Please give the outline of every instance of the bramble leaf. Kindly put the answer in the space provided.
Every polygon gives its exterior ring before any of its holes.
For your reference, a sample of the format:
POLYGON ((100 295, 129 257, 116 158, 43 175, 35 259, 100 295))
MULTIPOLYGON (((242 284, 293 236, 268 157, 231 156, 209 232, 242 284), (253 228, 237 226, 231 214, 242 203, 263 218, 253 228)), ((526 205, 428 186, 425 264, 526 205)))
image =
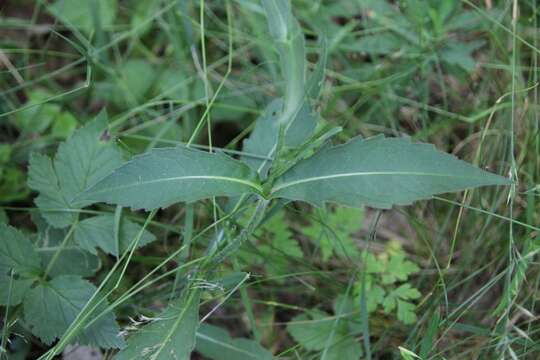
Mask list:
MULTIPOLYGON (((120 223, 119 240, 120 244, 117 246, 115 238, 114 225, 115 222, 114 215, 102 215, 85 219, 79 222, 76 226, 74 234, 75 241, 83 248, 93 254, 96 254, 96 248, 100 248, 105 252, 117 256, 127 250, 131 242, 135 240, 141 230, 141 226, 127 219, 123 218, 120 223)), ((155 240, 155 236, 147 230, 144 230, 138 243, 138 247, 143 246, 155 240)))
POLYGON ((0 306, 8 305, 8 298, 9 300, 9 305, 13 306, 21 303, 26 293, 30 290, 33 280, 27 279, 19 279, 14 276, 11 276, 10 269, 0 264, 0 306))
MULTIPOLYGON (((30 327, 31 331, 45 343, 50 344, 56 339, 61 337, 96 291, 93 285, 77 276, 67 275, 56 277, 51 282, 41 283, 26 294, 24 301, 24 309, 25 321, 30 327)), ((123 347, 124 341, 119 335, 119 329, 112 313, 107 313, 76 336, 73 342, 105 348, 116 348, 123 347)), ((103 310, 107 304, 102 304, 96 311, 103 310)))
MULTIPOLYGON (((335 324, 335 319, 326 313, 319 311, 311 311, 309 317, 304 313, 293 318, 287 326, 287 330, 296 341, 302 345, 305 349, 313 351, 323 351, 327 345, 327 339, 332 335, 335 324)), ((362 351, 359 342, 352 337, 344 321, 342 321, 333 335, 333 340, 326 353, 326 359, 338 360, 341 359, 357 359, 361 357, 362 351)))
POLYGON ((93 276, 101 264, 100 259, 96 256, 84 250, 75 244, 72 236, 64 245, 60 250, 60 248, 65 237, 68 233, 68 229, 57 229, 50 226, 37 212, 31 217, 38 229, 38 236, 35 242, 36 250, 40 257, 43 266, 45 269, 54 258, 54 263, 49 270, 48 275, 53 278, 61 275, 78 275, 82 277, 93 276), (55 257, 56 251, 61 251, 56 258, 55 257))
POLYGON ((0 224, 0 267, 3 269, 13 269, 17 275, 35 275, 39 273, 41 268, 40 260, 30 240, 22 233, 13 227, 4 224, 0 224))
POLYGON ((221 153, 210 153, 183 147, 154 149, 134 158, 91 187, 79 196, 79 201, 104 202, 139 209, 143 208, 147 210, 166 207, 178 202, 190 202, 216 196, 233 196, 251 192, 260 192, 261 188, 256 179, 257 175, 244 164, 221 153))
POLYGON ((35 154, 30 158, 29 177, 28 184, 31 189, 41 192, 35 201, 45 218, 51 225, 60 228, 70 225, 76 217, 76 210, 88 205, 87 201, 75 204, 74 199, 76 195, 80 194, 83 190, 92 185, 123 163, 122 154, 113 142, 102 136, 107 126, 107 116, 103 111, 95 119, 76 131, 68 140, 60 145, 53 162, 48 156, 35 154))
POLYGON ((356 138, 346 144, 324 149, 312 157, 300 162, 278 179, 271 192, 271 197, 305 201, 321 207, 326 202, 333 202, 353 206, 366 205, 377 208, 389 208, 394 205, 406 205, 418 200, 427 199, 436 194, 463 190, 469 188, 490 185, 507 185, 512 183, 509 179, 484 171, 445 153, 437 151, 432 145, 412 142, 405 138, 386 138, 379 136, 373 138, 365 139, 356 138))

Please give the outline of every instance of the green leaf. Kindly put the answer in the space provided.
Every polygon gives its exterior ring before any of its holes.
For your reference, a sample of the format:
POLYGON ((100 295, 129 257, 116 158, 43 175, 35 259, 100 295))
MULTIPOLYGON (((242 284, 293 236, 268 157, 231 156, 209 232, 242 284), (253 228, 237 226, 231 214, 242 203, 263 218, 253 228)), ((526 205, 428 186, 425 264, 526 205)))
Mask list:
POLYGON ((271 161, 265 158, 271 159, 277 143, 279 132, 278 115, 281 110, 283 103, 282 99, 276 99, 268 105, 261 116, 256 120, 254 128, 249 137, 243 141, 243 149, 248 155, 242 156, 242 160, 251 168, 261 174, 262 177, 265 177, 269 167, 271 165, 271 161))
MULTIPOLYGON (((49 345, 56 339, 61 337, 93 295, 96 289, 93 285, 77 276, 60 276, 49 282, 39 284, 26 295, 24 302, 24 318, 31 331, 45 343, 49 345)), ((118 348, 124 346, 124 341, 119 335, 119 329, 112 313, 108 313, 100 318, 90 326, 80 332, 72 341, 82 344, 105 348, 118 348)), ((103 310, 107 304, 103 304, 96 309, 96 314, 103 310)))
POLYGON ((40 257, 44 268, 46 268, 55 255, 58 250, 60 250, 59 255, 50 269, 48 275, 53 278, 62 275, 78 275, 82 277, 86 277, 94 275, 101 265, 100 259, 96 256, 82 249, 74 243, 73 238, 70 238, 61 250, 59 248, 68 232, 68 229, 54 229, 38 216, 33 216, 33 221, 39 229, 38 240, 35 242, 37 251, 40 257))
POLYGON ((65 227, 72 223, 76 217, 76 213, 62 210, 70 210, 71 206, 64 196, 60 187, 57 175, 52 161, 48 156, 39 154, 32 154, 29 161, 29 171, 28 186, 33 189, 40 192, 39 196, 35 199, 35 203, 42 212, 43 217, 51 224, 57 227, 65 227))
POLYGON ((409 302, 401 300, 397 300, 397 318, 403 322, 405 324, 413 324, 417 319, 415 312, 416 306, 413 304, 409 302))
POLYGON ((28 93, 28 101, 25 105, 30 107, 16 113, 13 121, 15 126, 24 133, 28 133, 39 134, 44 132, 56 118, 60 116, 61 110, 60 105, 50 102, 46 102, 55 95, 46 90, 37 88, 28 93))
MULTIPOLYGON (((313 351, 321 351, 325 349, 327 340, 331 335, 335 324, 335 319, 329 315, 323 312, 315 310, 310 312, 310 316, 303 314, 294 317, 287 326, 287 330, 296 341, 302 345, 305 349, 313 351)), ((334 360, 347 359, 359 359, 362 354, 360 343, 352 337, 350 335, 345 321, 341 321, 334 333, 332 343, 328 349, 326 355, 326 359, 334 360)))
POLYGON ((355 337, 342 337, 336 342, 328 348, 326 355, 325 360, 332 360, 355 359, 360 359, 362 355, 362 350, 359 341, 354 338, 355 337))
POLYGON ((99 21, 102 27, 110 26, 113 22, 116 15, 117 4, 117 0, 96 0, 92 1, 84 0, 58 0, 48 6, 48 10, 68 26, 78 28, 89 34, 94 29, 95 21, 99 21))
MULTIPOLYGON (((135 240, 142 228, 141 226, 127 219, 123 218, 120 225, 119 239, 120 243, 118 247, 115 238, 114 226, 115 222, 114 215, 102 215, 85 219, 79 222, 76 226, 74 234, 75 240, 82 248, 87 250, 93 254, 96 254, 96 248, 100 248, 105 252, 117 256, 121 254, 128 249, 129 245, 135 240)), ((155 240, 155 236, 147 230, 144 230, 138 243, 138 247, 143 246, 155 240)))
POLYGON ((388 293, 382 304, 385 313, 390 313, 397 307, 397 318, 407 325, 415 322, 416 318, 415 312, 416 306, 412 303, 406 300, 413 300, 419 298, 421 295, 419 291, 411 286, 410 284, 406 283, 388 293))
POLYGON ((17 275, 20 275, 32 276, 40 273, 41 265, 39 257, 35 251, 31 241, 23 234, 18 230, 13 227, 4 224, 0 224, 0 266, 3 272, 6 269, 13 269, 17 275))
POLYGON ((165 207, 178 202, 191 202, 201 199, 217 196, 233 196, 251 192, 260 192, 261 188, 256 180, 256 174, 244 164, 221 153, 210 153, 183 147, 154 149, 146 153, 135 157, 83 193, 79 199, 95 202, 100 201, 139 209, 143 208, 147 210, 165 207))
MULTIPOLYGON (((49 277, 56 277, 62 275, 77 275, 83 277, 88 277, 93 276, 100 267, 101 263, 99 257, 72 245, 61 250, 61 251, 55 262, 49 271, 49 277)), ((57 250, 56 246, 51 248, 46 247, 37 249, 42 261, 44 267, 46 267, 52 259, 57 250)))
POLYGON ((405 255, 401 253, 391 255, 390 259, 387 264, 382 279, 383 284, 391 284, 397 281, 406 281, 410 275, 415 273, 419 271, 418 266, 414 263, 410 261, 405 259, 405 255))
MULTIPOLYGON (((269 104, 262 114, 256 121, 255 127, 250 136, 243 142, 243 149, 248 155, 243 156, 242 160, 261 175, 262 178, 265 178, 276 152, 281 123, 279 121, 279 115, 282 111, 283 105, 282 99, 276 99, 269 104)), ((310 137, 316 125, 316 121, 307 103, 304 103, 292 120, 284 126, 285 145, 291 147, 295 147, 300 145, 310 137)))
POLYGON ((124 63, 119 70, 119 78, 117 83, 118 89, 112 94, 112 98, 115 104, 122 106, 126 104, 138 104, 142 102, 150 89, 157 76, 155 66, 144 60, 140 59, 131 59, 124 63))
POLYGON ((406 205, 418 200, 427 199, 436 194, 461 190, 486 185, 507 185, 512 183, 509 179, 483 171, 448 154, 438 151, 431 145, 419 143, 412 143, 407 138, 386 138, 380 136, 368 139, 357 138, 345 144, 326 149, 308 159, 301 161, 279 178, 271 192, 271 197, 305 201, 321 207, 326 202, 334 202, 352 206, 366 205, 377 208, 389 208, 393 205, 406 205))
MULTIPOLYGON (((367 311, 370 313, 376 310, 379 304, 382 304, 385 298, 386 291, 382 287, 378 285, 366 284, 366 296, 365 298, 367 311)), ((355 301, 359 304, 361 303, 362 295, 362 285, 360 281, 355 284, 355 301)))
POLYGON ((456 65, 460 67, 464 70, 468 72, 472 71, 477 63, 472 56, 472 53, 484 45, 484 42, 480 41, 471 42, 467 43, 453 41, 455 42, 449 42, 440 54, 441 59, 445 62, 452 65, 456 65))
POLYGON ((13 306, 20 304, 23 300, 25 295, 29 291, 34 280, 26 279, 21 279, 14 275, 12 279, 10 269, 0 264, 0 306, 8 305, 8 298, 9 300, 9 305, 13 306))
POLYGON ((107 116, 103 111, 92 121, 74 133, 72 137, 60 145, 54 161, 43 155, 33 154, 30 161, 28 185, 31 189, 41 192, 35 201, 47 221, 55 227, 62 228, 71 224, 76 217, 76 210, 88 205, 88 202, 82 202, 74 203, 73 199, 85 189, 95 183, 123 163, 122 154, 113 142, 103 136, 107 126, 107 116))
POLYGON ((75 117, 69 112, 62 112, 54 121, 51 131, 51 135, 62 138, 67 138, 73 133, 77 126, 77 121, 75 117))
POLYGON ((302 314, 294 317, 287 325, 287 330, 295 340, 308 350, 323 350, 326 344, 326 340, 329 336, 331 334, 335 319, 325 312, 315 310, 310 312, 310 315, 302 314))
POLYGON ((227 359, 228 360, 266 360, 273 359, 272 353, 265 349, 255 341, 243 338, 231 338, 228 331, 219 327, 207 324, 202 324, 197 332, 196 351, 210 359, 217 360, 227 359))
POLYGON ((145 360, 167 360, 171 359, 180 360, 188 360, 195 345, 196 337, 196 333, 199 326, 199 293, 197 289, 195 295, 170 305, 156 318, 128 338, 128 346, 117 355, 116 360, 130 360, 134 359, 145 360))

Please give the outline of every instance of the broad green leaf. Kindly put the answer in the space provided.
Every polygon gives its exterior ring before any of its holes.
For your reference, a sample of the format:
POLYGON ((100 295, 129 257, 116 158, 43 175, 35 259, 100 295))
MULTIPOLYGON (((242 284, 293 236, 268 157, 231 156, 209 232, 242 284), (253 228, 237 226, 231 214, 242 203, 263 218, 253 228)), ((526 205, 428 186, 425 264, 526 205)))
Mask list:
POLYGON ((68 229, 57 229, 52 227, 38 215, 33 215, 33 221, 39 229, 37 240, 35 242, 36 250, 40 257, 44 269, 47 268, 57 251, 61 251, 50 269, 48 275, 52 277, 63 275, 78 275, 84 277, 92 276, 99 268, 101 264, 100 259, 96 256, 84 250, 75 244, 72 236, 62 248, 59 248, 68 233, 68 229))
POLYGON ((159 77, 159 80, 156 86, 159 91, 159 95, 163 96, 163 97, 177 100, 181 100, 188 99, 189 93, 188 81, 189 79, 186 75, 185 69, 175 68, 171 68, 163 71, 159 77))
MULTIPOLYGON (((327 344, 327 340, 332 334, 335 323, 335 319, 326 313, 318 311, 312 311, 309 316, 302 314, 293 318, 291 322, 287 325, 287 329, 291 336, 307 350, 316 351, 320 351, 324 350, 327 344)), ((346 321, 340 321, 333 335, 333 340, 328 349, 326 355, 326 359, 334 360, 347 359, 359 359, 362 353, 359 341, 350 336, 346 321)))
POLYGON ((18 230, 10 226, 4 224, 0 224, 0 266, 2 270, 13 269, 17 275, 25 275, 32 276, 40 273, 41 267, 40 260, 30 240, 18 230))
POLYGON ((104 202, 139 209, 143 208, 148 210, 163 207, 179 202, 191 202, 202 199, 217 196, 233 196, 251 192, 260 193, 261 188, 256 179, 257 175, 244 164, 221 153, 210 153, 183 147, 154 149, 144 154, 137 156, 91 187, 80 196, 81 201, 104 202))
POLYGON ((325 360, 332 360, 355 359, 361 359, 362 354, 362 350, 360 345, 360 341, 351 336, 348 337, 342 336, 333 345, 328 348, 326 355, 325 360))
POLYGON ((144 60, 140 59, 132 59, 124 63, 119 70, 119 76, 117 84, 118 88, 114 92, 112 96, 113 102, 119 106, 127 104, 138 104, 144 100, 145 96, 150 89, 157 76, 155 66, 144 60))
POLYGON ((437 151, 432 145, 412 142, 405 138, 386 138, 380 136, 366 139, 356 138, 346 144, 325 149, 308 159, 301 161, 278 179, 271 192, 271 197, 305 201, 321 207, 326 202, 333 202, 353 206, 366 205, 377 208, 389 208, 394 205, 407 205, 417 200, 427 199, 436 194, 458 191, 470 188, 489 185, 507 185, 512 183, 509 179, 484 171, 445 153, 437 151))
POLYGON ((271 353, 253 340, 242 338, 231 338, 228 331, 219 327, 207 324, 202 324, 197 332, 196 351, 210 359, 217 360, 227 359, 228 360, 268 360, 273 358, 271 353))
MULTIPOLYGON (((98 257, 74 245, 71 241, 66 247, 62 249, 59 255, 56 259, 48 274, 51 277, 56 277, 62 275, 77 275, 83 277, 88 277, 93 276, 100 267, 101 263, 98 257)), ((46 267, 53 258, 57 250, 57 247, 45 247, 37 249, 44 267, 46 267)))
MULTIPOLYGON (((95 292, 96 288, 90 283, 76 276, 58 276, 49 282, 41 283, 32 289, 26 296, 24 302, 24 318, 31 331, 45 343, 49 345, 56 339, 62 336, 95 292)), ((108 313, 100 318, 90 326, 80 332, 72 341, 82 344, 105 348, 118 348, 124 346, 124 341, 119 335, 119 329, 112 313, 108 313)), ((105 309, 106 304, 102 304, 96 311, 96 316, 105 309)))
POLYGON ((69 137, 75 130, 77 126, 77 121, 75 117, 69 112, 65 111, 60 114, 54 121, 51 131, 51 135, 65 139, 69 137))
POLYGON ((325 312, 315 310, 310 312, 310 315, 302 314, 294 317, 287 326, 287 330, 295 340, 308 350, 323 350, 325 346, 325 342, 329 335, 331 334, 335 319, 325 312))
POLYGON ((34 280, 17 278, 15 274, 11 277, 11 269, 7 267, 0 263, 0 306, 8 305, 8 298, 9 300, 9 305, 16 305, 22 302, 26 293, 29 291, 34 280))
POLYGON ((104 135, 107 125, 107 116, 103 111, 92 121, 74 133, 72 137, 60 145, 56 155, 54 161, 44 155, 34 154, 30 160, 28 186, 34 190, 39 191, 39 195, 35 201, 47 221, 52 225, 58 228, 62 228, 71 224, 76 217, 76 210, 89 204, 82 202, 74 203, 73 199, 85 189, 95 183, 123 163, 122 154, 113 142, 104 135))
POLYGON ((42 212, 43 217, 51 224, 57 227, 65 227, 72 223, 76 217, 76 213, 68 211, 71 207, 61 190, 56 172, 53 165, 53 161, 48 156, 35 153, 31 155, 29 162, 29 171, 28 186, 34 190, 39 191, 39 195, 35 200, 35 202, 42 212))
POLYGON ((124 349, 116 356, 115 360, 130 360, 134 359, 145 360, 167 360, 171 359, 180 360, 188 360, 195 345, 196 337, 196 333, 199 326, 199 293, 197 289, 196 295, 172 304, 148 324, 145 325, 135 333, 128 338, 128 346, 124 349))
POLYGON ((116 15, 117 5, 117 0, 96 0, 92 1, 84 0, 56 0, 54 3, 48 6, 48 10, 68 26, 78 28, 89 34, 95 27, 95 21, 98 21, 102 27, 109 26, 112 24, 116 15))
POLYGON ((25 105, 30 107, 26 109, 16 113, 13 121, 15 126, 24 133, 30 133, 39 134, 45 131, 56 118, 60 116, 61 108, 58 104, 46 101, 55 95, 44 89, 37 88, 28 93, 28 101, 25 105))
MULTIPOLYGON (((102 215, 85 219, 79 222, 76 226, 74 236, 77 243, 84 249, 94 254, 96 253, 96 248, 100 248, 105 252, 117 256, 127 250, 132 241, 134 241, 142 229, 139 225, 127 219, 122 219, 120 224, 119 239, 120 244, 115 244, 115 235, 114 226, 115 222, 114 215, 102 215)), ((148 231, 144 229, 138 243, 138 247, 143 246, 155 240, 155 236, 148 231)))

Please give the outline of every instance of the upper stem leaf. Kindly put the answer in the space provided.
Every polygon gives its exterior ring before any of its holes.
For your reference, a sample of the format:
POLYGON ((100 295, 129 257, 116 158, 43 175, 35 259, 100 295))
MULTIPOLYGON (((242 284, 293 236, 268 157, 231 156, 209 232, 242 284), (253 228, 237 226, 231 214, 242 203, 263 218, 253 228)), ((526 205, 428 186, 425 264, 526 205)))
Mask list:
POLYGON ((246 193, 261 193, 261 188, 257 180, 257 175, 248 166, 221 153, 208 153, 183 147, 154 149, 144 154, 137 156, 85 191, 78 197, 78 201, 104 202, 133 208, 150 210, 171 205, 178 202, 190 202, 217 196, 234 196, 246 193))
POLYGON ((328 148, 305 160, 301 161, 289 170, 278 179, 271 190, 271 197, 305 201, 320 206, 327 202, 333 202, 351 206, 365 205, 377 208, 389 208, 393 205, 406 205, 418 200, 427 199, 436 194, 463 190, 469 188, 490 185, 507 185, 512 183, 507 178, 484 171, 450 155, 436 150, 432 145, 412 142, 405 138, 386 138, 379 136, 374 138, 364 139, 356 138, 346 144, 328 148))

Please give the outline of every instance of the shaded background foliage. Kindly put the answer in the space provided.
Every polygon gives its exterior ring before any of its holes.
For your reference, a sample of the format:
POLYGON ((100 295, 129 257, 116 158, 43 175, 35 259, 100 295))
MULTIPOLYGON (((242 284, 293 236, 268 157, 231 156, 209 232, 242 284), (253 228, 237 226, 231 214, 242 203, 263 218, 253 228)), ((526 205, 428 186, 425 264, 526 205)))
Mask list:
MULTIPOLYGON (((538 6, 535 0, 509 1, 448 1, 411 0, 397 1, 293 1, 293 10, 306 37, 308 70, 315 71, 323 38, 328 57, 324 84, 317 103, 323 122, 344 127, 337 139, 343 142, 357 135, 411 136, 413 140, 429 142, 480 167, 519 179, 513 191, 489 187, 383 212, 374 235, 371 226, 379 214, 371 209, 313 208, 303 204, 290 205, 257 232, 235 260, 227 262, 221 272, 250 271, 251 277, 221 305, 223 299, 244 276, 239 272, 207 286, 202 308, 204 314, 219 304, 206 333, 228 341, 256 340, 275 355, 287 358, 357 358, 364 355, 382 359, 402 357, 398 346, 413 350, 423 358, 490 358, 500 355, 534 359, 538 357, 538 188, 540 140, 538 136, 538 6), (364 312, 361 307, 363 294, 367 294, 364 312), (362 315, 369 318, 367 330, 362 315)), ((28 233, 43 257, 47 246, 64 238, 37 219, 34 189, 27 168, 32 151, 54 156, 60 143, 106 108, 109 114, 109 132, 102 134, 104 140, 113 139, 126 155, 187 142, 207 108, 207 93, 213 95, 221 81, 225 81, 210 109, 211 129, 198 132, 195 142, 203 148, 214 147, 237 152, 264 108, 283 88, 278 61, 259 2, 247 1, 204 1, 204 26, 200 27, 200 2, 163 0, 7 1, 0 3, 0 117, 0 219, 28 233), (205 37, 204 50, 201 46, 201 27, 205 37), (227 6, 233 21, 227 23, 227 6), (229 53, 229 35, 234 43, 229 53)), ((213 221, 212 201, 196 203, 191 214, 182 203, 158 212, 148 229, 159 239, 137 252, 110 301, 114 301, 180 246, 187 233, 197 233, 213 221), (183 225, 193 215, 193 229, 183 225)), ((151 318, 166 306, 176 289, 174 277, 167 277, 134 295, 115 310, 121 328, 136 327, 146 319, 129 319, 142 313, 151 318)), ((10 326, 9 358, 37 358, 48 346, 30 335, 24 322, 10 326)), ((118 256, 113 250, 87 255, 89 267, 79 274, 99 284, 118 256)), ((190 251, 200 256, 210 240, 207 236, 190 251)), ((209 345, 196 356, 219 358, 209 345)), ((128 213, 134 224, 145 222, 140 213, 128 213)), ((100 204, 92 212, 112 209, 100 204)), ((157 274, 176 268, 173 262, 157 274)), ((80 287, 94 286, 82 279, 80 287)))

